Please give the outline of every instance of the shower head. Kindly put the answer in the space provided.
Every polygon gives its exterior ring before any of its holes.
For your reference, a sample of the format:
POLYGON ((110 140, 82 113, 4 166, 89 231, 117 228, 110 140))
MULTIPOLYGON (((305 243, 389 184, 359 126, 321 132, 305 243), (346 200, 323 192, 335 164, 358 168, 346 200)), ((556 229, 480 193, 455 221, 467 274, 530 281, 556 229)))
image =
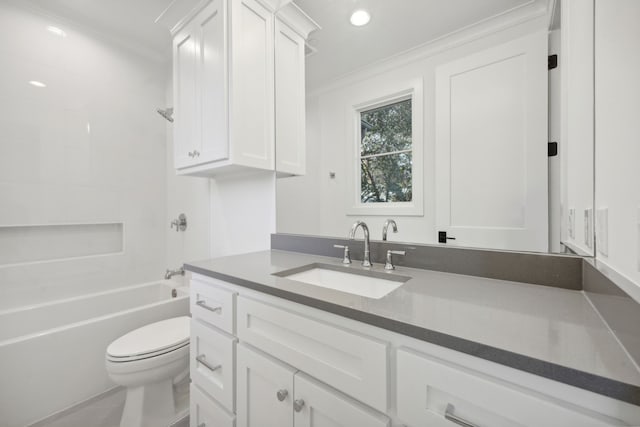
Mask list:
POLYGON ((172 107, 169 107, 164 109, 158 107, 157 111, 161 116, 173 124, 174 120, 172 117, 173 113, 173 109, 172 107))

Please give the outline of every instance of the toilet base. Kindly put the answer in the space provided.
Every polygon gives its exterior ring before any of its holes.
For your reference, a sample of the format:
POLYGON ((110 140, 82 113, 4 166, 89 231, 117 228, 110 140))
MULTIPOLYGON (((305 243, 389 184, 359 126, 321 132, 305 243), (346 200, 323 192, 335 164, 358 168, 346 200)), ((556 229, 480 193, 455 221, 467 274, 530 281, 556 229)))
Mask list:
POLYGON ((173 379, 171 378, 158 382, 141 386, 128 388, 126 398, 125 405, 120 423, 120 427, 154 427, 168 425, 176 415, 175 410, 173 386, 173 379))

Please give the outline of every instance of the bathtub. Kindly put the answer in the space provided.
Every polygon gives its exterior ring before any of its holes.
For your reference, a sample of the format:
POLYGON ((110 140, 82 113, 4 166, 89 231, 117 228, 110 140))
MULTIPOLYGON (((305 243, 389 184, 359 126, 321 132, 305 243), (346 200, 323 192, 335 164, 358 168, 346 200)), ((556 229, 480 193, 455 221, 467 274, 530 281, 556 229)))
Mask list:
POLYGON ((0 311, 0 427, 23 427, 114 387, 106 374, 104 358, 107 345, 128 331, 152 322, 189 313, 188 289, 172 281, 158 281, 30 306, 0 311), (175 288, 177 297, 171 296, 175 288))

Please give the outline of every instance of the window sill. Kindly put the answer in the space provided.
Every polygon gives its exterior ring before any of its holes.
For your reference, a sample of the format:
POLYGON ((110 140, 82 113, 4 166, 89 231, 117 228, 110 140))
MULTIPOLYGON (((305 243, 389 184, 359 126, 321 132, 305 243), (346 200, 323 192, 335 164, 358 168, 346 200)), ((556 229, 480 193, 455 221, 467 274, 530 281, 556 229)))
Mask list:
POLYGON ((369 204, 363 204, 347 207, 346 212, 346 216, 414 216, 418 217, 424 215, 422 206, 412 203, 373 203, 369 204))

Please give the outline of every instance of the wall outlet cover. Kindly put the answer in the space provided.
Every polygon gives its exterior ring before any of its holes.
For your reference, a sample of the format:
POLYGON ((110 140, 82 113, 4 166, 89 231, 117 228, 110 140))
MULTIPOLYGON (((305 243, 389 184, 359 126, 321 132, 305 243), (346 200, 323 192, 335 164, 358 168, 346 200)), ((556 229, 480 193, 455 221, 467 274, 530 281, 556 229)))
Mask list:
POLYGON ((574 239, 575 239, 575 208, 569 208, 568 217, 568 230, 569 238, 574 239))
POLYGON ((608 208, 606 207, 604 208, 599 208, 597 211, 596 226, 596 230, 597 252, 604 256, 608 256, 608 208))
POLYGON ((588 248, 593 249, 593 208, 588 208, 584 210, 584 243, 588 248))

